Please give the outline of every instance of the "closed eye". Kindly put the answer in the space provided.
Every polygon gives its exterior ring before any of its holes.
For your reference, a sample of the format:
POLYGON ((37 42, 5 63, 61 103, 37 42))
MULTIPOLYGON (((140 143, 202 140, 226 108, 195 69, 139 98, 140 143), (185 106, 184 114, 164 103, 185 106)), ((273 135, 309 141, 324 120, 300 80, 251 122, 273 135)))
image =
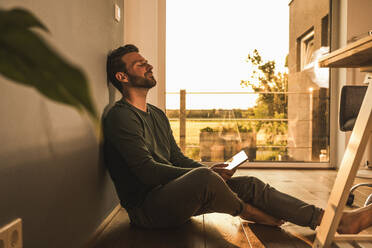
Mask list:
POLYGON ((137 61, 135 64, 140 67, 146 67, 148 65, 148 61, 146 60, 139 60, 141 61, 137 61))

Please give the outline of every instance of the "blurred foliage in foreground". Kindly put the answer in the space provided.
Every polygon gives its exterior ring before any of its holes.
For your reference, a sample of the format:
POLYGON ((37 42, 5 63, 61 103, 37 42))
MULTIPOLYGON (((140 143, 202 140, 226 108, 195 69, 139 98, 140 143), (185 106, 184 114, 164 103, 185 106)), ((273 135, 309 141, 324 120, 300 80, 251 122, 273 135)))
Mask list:
POLYGON ((43 95, 54 101, 72 106, 80 112, 86 111, 94 122, 98 122, 97 113, 90 95, 88 83, 86 78, 82 70, 65 61, 62 57, 50 48, 46 42, 34 29, 40 29, 46 32, 50 31, 32 14, 28 11, 23 9, 18 9, 6 10, 0 9, 0 74, 9 79, 17 83, 34 88, 43 95))

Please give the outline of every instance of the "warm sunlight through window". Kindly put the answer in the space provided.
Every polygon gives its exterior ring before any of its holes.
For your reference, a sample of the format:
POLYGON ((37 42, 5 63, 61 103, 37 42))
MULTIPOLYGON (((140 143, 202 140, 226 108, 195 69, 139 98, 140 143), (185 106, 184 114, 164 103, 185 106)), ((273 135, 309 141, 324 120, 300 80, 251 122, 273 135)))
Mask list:
MULTIPOLYGON (((242 149, 246 150, 251 161, 268 161, 319 162, 321 153, 321 162, 328 161, 329 142, 328 99, 328 81, 321 86, 310 80, 311 69, 298 73, 297 68, 309 63, 313 59, 312 55, 319 47, 317 40, 322 37, 313 32, 304 38, 304 34, 309 28, 303 17, 291 15, 290 8, 303 8, 294 0, 288 6, 288 0, 236 1, 189 0, 187 1, 167 1, 166 73, 166 107, 174 135, 181 148, 188 156, 200 161, 224 161, 242 149), (299 62, 298 56, 304 56, 299 62)), ((324 29, 329 9, 325 9, 309 16, 313 26, 320 25, 324 29)))

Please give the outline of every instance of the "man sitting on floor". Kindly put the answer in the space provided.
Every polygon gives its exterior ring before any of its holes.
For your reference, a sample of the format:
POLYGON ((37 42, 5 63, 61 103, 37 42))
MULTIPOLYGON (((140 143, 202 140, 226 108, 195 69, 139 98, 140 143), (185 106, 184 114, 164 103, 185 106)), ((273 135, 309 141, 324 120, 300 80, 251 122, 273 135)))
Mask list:
MULTIPOLYGON (((287 221, 314 229, 319 225, 324 211, 317 207, 278 191, 254 177, 232 177, 235 171, 224 169, 225 164, 218 164, 209 168, 184 156, 175 142, 168 119, 160 109, 146 102, 147 92, 157 84, 152 72, 153 67, 140 55, 137 47, 133 45, 126 45, 116 49, 107 56, 107 72, 108 80, 122 93, 122 99, 111 108, 103 120, 105 162, 115 187, 122 206, 127 210, 132 224, 143 227, 152 228, 170 227, 180 225, 189 220, 191 216, 214 212, 225 213, 235 216, 240 216, 242 219, 268 225, 279 226, 287 221)), ((361 211, 345 214, 342 219, 339 231, 343 233, 352 233, 359 232, 364 226, 357 227, 350 225, 351 219, 362 216, 365 211, 361 211)))

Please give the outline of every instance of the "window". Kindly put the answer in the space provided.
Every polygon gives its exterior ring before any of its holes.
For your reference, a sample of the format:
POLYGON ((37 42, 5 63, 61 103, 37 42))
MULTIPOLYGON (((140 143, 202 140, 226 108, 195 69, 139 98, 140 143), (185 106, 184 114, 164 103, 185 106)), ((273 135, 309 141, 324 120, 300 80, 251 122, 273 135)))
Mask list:
MULTIPOLYGON (((205 162, 216 162, 225 160, 244 148, 248 150, 250 159, 256 162, 284 162, 280 166, 317 166, 326 167, 329 158, 329 94, 328 81, 321 85, 312 78, 308 69, 313 64, 316 53, 321 47, 321 30, 327 31, 321 27, 320 19, 324 28, 328 25, 327 14, 328 9, 316 12, 318 8, 314 2, 314 11, 305 18, 297 15, 289 17, 303 8, 303 1, 291 1, 290 6, 279 1, 272 1, 273 7, 268 10, 265 3, 242 0, 232 1, 206 1, 191 0, 174 3, 170 0, 167 4, 167 61, 166 110, 176 141, 188 157, 205 162), (256 22, 264 18, 282 20, 277 22, 256 22), (314 26, 309 29, 308 23, 310 18, 314 26), (276 37, 274 47, 272 37, 276 37), (192 10, 193 18, 188 17, 192 10), (305 161, 309 165, 301 165, 305 161), (294 31, 289 32, 288 26, 294 31), (231 29, 238 24, 238 28, 231 29)), ((268 163, 255 163, 256 166, 264 166, 268 163)))
POLYGON ((300 55, 301 71, 306 69, 306 66, 311 62, 312 56, 314 52, 314 30, 313 30, 309 32, 301 38, 300 43, 300 55))

